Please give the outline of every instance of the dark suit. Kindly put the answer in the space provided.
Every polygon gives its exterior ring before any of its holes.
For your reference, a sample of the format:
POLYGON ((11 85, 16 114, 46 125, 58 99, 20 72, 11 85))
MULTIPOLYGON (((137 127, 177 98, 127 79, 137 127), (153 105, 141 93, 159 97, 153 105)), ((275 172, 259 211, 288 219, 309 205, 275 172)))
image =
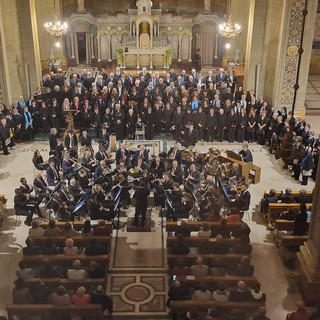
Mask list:
POLYGON ((49 166, 46 171, 48 186, 56 186, 56 185, 60 180, 59 173, 57 169, 55 167, 54 169, 50 166, 49 166))
POLYGON ((196 129, 193 129, 190 134, 190 130, 187 130, 185 134, 185 139, 184 139, 186 147, 187 146, 191 146, 195 145, 198 141, 198 133, 196 129))
MULTIPOLYGON (((173 156, 175 157, 171 160, 177 160, 180 165, 181 161, 181 150, 177 150, 175 155, 173 156)), ((174 152, 174 148, 173 147, 169 150, 168 155, 169 159, 170 157, 173 153, 174 152)))
POLYGON ((116 164, 119 165, 120 161, 124 155, 126 158, 125 162, 127 166, 129 163, 130 152, 126 149, 123 150, 123 153, 121 149, 118 149, 116 152, 116 164))

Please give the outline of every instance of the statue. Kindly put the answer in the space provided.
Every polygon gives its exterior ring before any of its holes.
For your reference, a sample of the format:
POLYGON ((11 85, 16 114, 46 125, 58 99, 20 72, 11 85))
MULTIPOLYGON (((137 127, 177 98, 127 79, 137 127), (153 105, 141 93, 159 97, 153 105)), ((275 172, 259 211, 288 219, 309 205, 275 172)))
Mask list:
POLYGON ((85 2, 84 0, 77 0, 77 13, 85 13, 86 11, 84 6, 85 2))
POLYGON ((130 9, 135 9, 136 7, 136 0, 130 0, 130 9))
POLYGON ((204 11, 207 12, 211 12, 211 0, 204 0, 204 11))
POLYGON ((240 51, 237 47, 234 51, 235 51, 235 61, 238 65, 240 58, 240 54, 239 56, 240 51))

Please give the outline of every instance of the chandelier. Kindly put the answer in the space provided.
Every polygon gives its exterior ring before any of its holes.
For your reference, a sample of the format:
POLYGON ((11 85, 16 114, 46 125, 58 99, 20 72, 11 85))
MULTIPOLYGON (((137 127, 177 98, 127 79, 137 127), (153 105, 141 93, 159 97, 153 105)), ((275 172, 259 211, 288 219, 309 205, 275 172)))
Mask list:
POLYGON ((54 0, 54 17, 53 21, 45 23, 44 26, 46 30, 47 33, 51 36, 53 36, 57 38, 66 34, 67 34, 68 30, 68 27, 66 23, 63 23, 59 20, 58 20, 56 12, 56 1, 54 0))
POLYGON ((241 30, 241 26, 238 24, 233 25, 231 21, 231 15, 228 15, 228 17, 227 22, 225 22, 219 25, 219 29, 218 31, 221 36, 227 38, 227 39, 236 37, 240 34, 241 30))

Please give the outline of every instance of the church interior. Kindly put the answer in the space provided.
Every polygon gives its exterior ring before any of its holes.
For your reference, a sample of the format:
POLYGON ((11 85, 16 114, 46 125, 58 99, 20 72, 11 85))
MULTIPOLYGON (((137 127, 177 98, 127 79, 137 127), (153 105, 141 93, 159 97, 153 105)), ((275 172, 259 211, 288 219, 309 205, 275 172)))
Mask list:
POLYGON ((251 320, 284 319, 320 319, 320 175, 319 171, 320 137, 320 8, 318 0, 186 0, 182 2, 170 0, 10 0, 0 0, 0 114, 7 124, 20 116, 21 123, 5 133, 0 125, 2 148, 0 158, 0 319, 191 319, 251 320), (266 113, 268 121, 262 135, 257 128, 251 139, 250 130, 244 129, 242 140, 239 119, 233 132, 230 116, 238 106, 249 120, 249 107, 258 110, 255 126, 266 113), (79 185, 81 171, 90 178, 77 199, 73 197, 72 205, 56 197, 75 180, 79 185), (219 131, 219 119, 212 130, 197 123, 199 109, 204 110, 204 100, 208 101, 207 118, 211 114, 227 123, 219 131), (50 219, 60 228, 70 221, 74 234, 59 232, 58 236, 46 236, 50 219), (99 229, 100 220, 106 220, 104 235, 84 235, 83 229, 86 219, 91 219, 92 233, 99 229), (17 290, 22 277, 23 287, 20 291, 31 296, 49 296, 45 302, 24 302, 17 290), (57 251, 53 254, 27 254, 28 247, 46 247, 47 243, 57 251), (17 215, 17 189, 25 195, 29 207, 17 215), (155 112, 157 104, 161 105, 163 118, 150 127, 148 113, 155 112), (58 120, 52 118, 51 103, 42 102, 47 97, 54 98, 60 107, 58 120), (89 204, 93 194, 101 191, 106 198, 93 210, 89 204), (56 272, 52 278, 41 276, 45 258, 56 272), (87 250, 96 239, 104 254, 86 254, 87 250), (304 206, 306 231, 295 233, 304 206), (137 113, 132 131, 128 119, 120 130, 121 115, 127 117, 137 113), (39 171, 45 185, 43 195, 34 187, 39 171), (222 220, 228 223, 228 237, 217 234, 222 220), (99 264, 103 276, 89 277, 93 264, 99 264), (212 203, 205 196, 208 185, 217 191, 212 203), (93 113, 99 114, 104 93, 106 97, 99 127, 93 113), (180 107, 182 114, 181 130, 173 120, 180 107), (36 151, 40 151, 44 161, 38 168, 34 162, 36 151), (185 216, 179 211, 188 201, 188 194, 192 204, 185 216), (70 280, 69 272, 83 270, 84 276, 70 280), (171 180, 170 192, 161 186, 167 174, 171 180), (229 297, 244 291, 251 297, 241 300, 229 297), (246 235, 249 252, 238 252, 246 235), (247 162, 240 154, 248 148, 252 158, 247 162), (183 169, 180 178, 175 175, 174 161, 183 169), (217 254, 217 243, 222 243, 228 253, 217 254), (63 169, 67 157, 71 163, 69 175, 63 169), (189 250, 183 254, 174 252, 180 244, 189 250), (251 194, 248 206, 242 207, 246 192, 251 194), (214 299, 216 293, 227 294, 227 300, 214 299), (39 236, 29 236, 34 226, 41 231, 39 236), (31 112, 34 100, 39 105, 38 114, 31 112), (202 274, 194 272, 199 265, 208 269, 202 274), (172 122, 165 121, 166 107, 170 113, 172 122), (176 183, 179 194, 178 199, 172 197, 176 183), (23 192, 23 176, 30 191, 23 192), (132 87, 138 90, 139 100, 135 100, 132 87), (288 188, 291 201, 283 200, 288 188), (158 173, 157 157, 164 170, 158 173), (64 242, 68 238, 73 239, 71 248, 64 242), (239 172, 231 176, 234 163, 239 172), (218 109, 223 109, 226 115, 220 118, 218 109), (99 183, 98 168, 104 173, 99 183), (147 190, 147 195, 139 195, 141 189, 147 190), (175 200, 182 204, 179 210, 175 206, 175 200), (30 113, 35 123, 28 124, 30 113), (49 177, 52 162, 52 185, 49 177), (145 157, 141 145, 148 149, 145 157), (304 167, 310 159, 311 169, 304 167), (43 103, 49 112, 41 111, 43 103), (141 209, 141 220, 135 215, 141 209), (202 235, 208 227, 210 235, 202 235), (162 92, 159 77, 164 81, 162 92), (67 295, 70 302, 61 302, 67 295), (249 265, 241 266, 246 258, 249 265), (192 131, 198 133, 194 141, 192 131), (155 92, 163 97, 157 100, 155 92), (84 160, 88 151, 88 164, 84 160), (54 135, 55 149, 51 144, 54 135), (196 170, 199 180, 193 177, 196 170), (293 211, 294 217, 286 218, 293 211))

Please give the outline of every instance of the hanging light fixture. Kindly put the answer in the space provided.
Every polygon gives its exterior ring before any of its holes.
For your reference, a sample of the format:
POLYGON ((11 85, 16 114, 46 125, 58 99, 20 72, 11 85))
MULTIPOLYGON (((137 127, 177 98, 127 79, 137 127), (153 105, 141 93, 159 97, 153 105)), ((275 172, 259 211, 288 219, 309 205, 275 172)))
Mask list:
POLYGON ((63 23, 57 18, 55 0, 54 2, 54 17, 53 21, 45 23, 44 26, 46 30, 47 33, 51 36, 53 36, 57 38, 66 34, 67 34, 68 30, 68 26, 67 23, 63 23))
POLYGON ((238 24, 233 25, 232 20, 231 22, 231 17, 230 13, 231 9, 231 1, 229 0, 227 4, 227 21, 223 23, 220 24, 219 27, 218 31, 221 36, 228 39, 237 37, 241 32, 241 26, 238 24))
POLYGON ((228 18, 227 22, 225 22, 219 25, 219 29, 218 31, 220 35, 226 38, 234 38, 238 36, 241 32, 241 26, 238 24, 233 25, 231 19, 231 15, 229 15, 228 18))

